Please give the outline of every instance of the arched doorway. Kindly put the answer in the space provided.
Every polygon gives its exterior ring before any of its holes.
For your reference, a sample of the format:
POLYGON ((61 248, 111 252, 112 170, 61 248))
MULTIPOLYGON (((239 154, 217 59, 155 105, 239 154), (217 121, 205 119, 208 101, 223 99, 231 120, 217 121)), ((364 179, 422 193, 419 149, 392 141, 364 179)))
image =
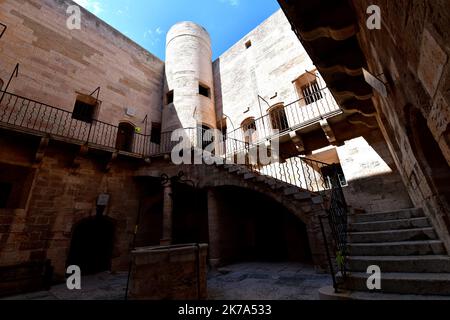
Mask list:
POLYGON ((438 194, 441 199, 445 199, 446 205, 450 205, 450 168, 439 146, 429 128, 426 120, 420 110, 408 104, 406 111, 408 124, 407 129, 411 145, 416 158, 428 181, 434 192, 438 194))
POLYGON ((246 189, 232 186, 215 187, 213 193, 217 205, 215 211, 209 213, 210 228, 215 231, 209 234, 211 259, 220 261, 221 265, 245 262, 270 262, 274 263, 285 262, 291 262, 312 263, 312 256, 306 226, 302 221, 283 206, 271 198, 263 194, 246 189))
POLYGON ((289 128, 289 124, 284 105, 283 102, 272 107, 268 112, 270 117, 272 129, 277 130, 281 132, 285 131, 289 128))
POLYGON ((254 117, 252 117, 245 119, 241 124, 242 132, 244 137, 244 141, 249 144, 251 144, 255 142, 257 142, 258 138, 256 122, 254 117))
POLYGON ((114 232, 114 224, 109 218, 97 216, 89 218, 83 220, 76 225, 73 230, 71 245, 67 265, 74 265, 79 266, 83 275, 94 274, 110 270, 113 250, 114 232))
POLYGON ((132 152, 133 150, 133 144, 135 131, 135 127, 131 124, 126 122, 123 122, 119 124, 116 142, 116 149, 119 150, 128 152, 132 152))

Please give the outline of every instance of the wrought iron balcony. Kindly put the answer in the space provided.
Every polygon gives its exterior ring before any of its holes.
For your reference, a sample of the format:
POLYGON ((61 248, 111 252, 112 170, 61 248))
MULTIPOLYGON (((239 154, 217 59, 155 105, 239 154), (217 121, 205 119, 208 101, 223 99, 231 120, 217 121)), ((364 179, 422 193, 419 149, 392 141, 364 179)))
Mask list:
POLYGON ((228 136, 238 140, 257 144, 275 138, 293 131, 297 131, 303 128, 322 120, 341 114, 342 110, 336 102, 330 91, 327 87, 320 88, 316 82, 313 88, 312 84, 304 89, 302 98, 286 105, 281 104, 276 105, 269 109, 268 114, 256 119, 250 118, 245 121, 240 128, 235 129, 227 134, 228 136))
MULTIPOLYGON (((61 140, 68 140, 72 143, 83 145, 87 144, 95 148, 113 150, 117 149, 117 138, 119 131, 119 127, 97 120, 93 120, 89 123, 73 118, 73 113, 47 104, 14 94, 7 92, 3 92, 0 104, 0 125, 5 128, 12 129, 38 135, 47 135, 54 139, 61 140)), ((134 133, 132 143, 127 150, 121 150, 130 154, 139 155, 146 155, 157 149, 157 145, 152 144, 148 135, 134 133)))

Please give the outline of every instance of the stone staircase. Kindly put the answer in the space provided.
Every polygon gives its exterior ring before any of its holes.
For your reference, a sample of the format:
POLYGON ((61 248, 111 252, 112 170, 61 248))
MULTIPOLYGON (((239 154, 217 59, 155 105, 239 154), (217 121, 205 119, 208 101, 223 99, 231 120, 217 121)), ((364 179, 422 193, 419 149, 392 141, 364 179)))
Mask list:
MULTIPOLYGON (((349 271, 344 286, 349 291, 337 294, 329 288, 323 288, 320 292, 322 299, 336 298, 349 299, 387 299, 406 300, 417 299, 421 300, 436 299, 450 299, 450 259, 442 242, 421 209, 407 209, 398 211, 364 214, 354 214, 349 216, 348 249, 349 253, 347 266, 349 271), (378 265, 381 270, 381 291, 370 291, 367 287, 367 268, 372 265, 378 265)), ((338 274, 338 280, 342 282, 342 275, 338 274)))

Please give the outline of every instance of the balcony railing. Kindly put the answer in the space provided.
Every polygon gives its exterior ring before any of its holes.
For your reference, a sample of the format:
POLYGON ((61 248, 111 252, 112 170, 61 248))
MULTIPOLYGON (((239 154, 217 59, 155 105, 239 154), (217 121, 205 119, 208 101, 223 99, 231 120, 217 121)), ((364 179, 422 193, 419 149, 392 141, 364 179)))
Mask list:
POLYGON ((245 125, 232 131, 227 134, 228 136, 241 141, 245 141, 258 144, 257 143, 274 138, 288 132, 295 131, 324 119, 340 114, 342 111, 329 90, 326 86, 325 88, 321 88, 316 91, 309 91, 301 98, 293 102, 286 105, 275 106, 265 115, 251 121, 246 121, 245 125), (253 132, 248 136, 249 129, 253 132))
MULTIPOLYGON (((69 140, 74 143, 81 144, 88 144, 100 148, 117 149, 117 138, 119 131, 119 127, 97 120, 93 120, 89 123, 80 120, 74 119, 71 112, 40 102, 11 93, 3 92, 0 107, 0 123, 4 126, 18 128, 33 133, 42 134, 46 134, 56 139, 69 140)), ((149 136, 137 133, 133 135, 132 143, 127 149, 122 151, 138 155, 148 155, 152 150, 156 150, 158 146, 151 144, 149 136)))

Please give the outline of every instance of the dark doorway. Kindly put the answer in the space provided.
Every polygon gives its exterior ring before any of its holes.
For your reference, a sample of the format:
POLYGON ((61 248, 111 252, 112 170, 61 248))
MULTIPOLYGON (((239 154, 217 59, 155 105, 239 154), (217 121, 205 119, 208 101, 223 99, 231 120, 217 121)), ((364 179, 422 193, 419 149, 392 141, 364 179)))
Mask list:
POLYGON ((407 112, 409 115, 408 135, 415 155, 430 184, 437 194, 447 202, 445 206, 450 205, 450 168, 439 146, 429 128, 426 120, 420 111, 420 110, 411 106, 407 106, 407 112))
POLYGON ((305 224, 298 218, 281 205, 265 195, 244 189, 233 187, 222 187, 217 189, 216 194, 220 209, 214 222, 218 224, 218 233, 210 236, 210 241, 214 237, 217 248, 213 250, 218 253, 220 259, 226 264, 230 263, 255 261, 262 262, 301 262, 310 263, 312 258, 305 224))
POLYGON ((119 150, 128 152, 132 152, 133 150, 133 142, 134 138, 135 128, 133 125, 124 122, 119 124, 117 137, 116 144, 116 149, 119 150))
POLYGON ((106 271, 111 270, 111 262, 113 250, 114 226, 113 222, 106 217, 97 217, 88 218, 83 220, 74 227, 67 265, 74 265, 79 266, 83 275, 95 274, 106 271))
POLYGON ((173 238, 174 244, 199 243, 208 243, 208 220, 207 197, 206 191, 197 189, 185 184, 177 184, 172 186, 173 208, 173 238))

